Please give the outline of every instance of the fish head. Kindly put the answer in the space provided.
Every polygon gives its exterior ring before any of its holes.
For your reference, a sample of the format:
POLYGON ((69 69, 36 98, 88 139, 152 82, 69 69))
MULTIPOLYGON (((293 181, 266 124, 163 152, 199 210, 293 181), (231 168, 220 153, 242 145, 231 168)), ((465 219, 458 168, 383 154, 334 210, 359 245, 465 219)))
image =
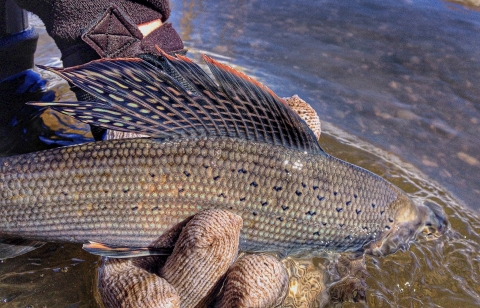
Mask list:
POLYGON ((437 205, 430 202, 426 202, 418 206, 422 216, 422 224, 420 232, 418 232, 418 236, 427 240, 433 240, 438 238, 446 232, 448 228, 448 222, 445 214, 441 208, 437 205))
POLYGON ((369 244, 365 249, 366 253, 378 256, 394 253, 399 250, 404 250, 408 248, 411 241, 420 237, 428 239, 434 239, 439 237, 444 234, 448 226, 445 216, 440 209, 430 204, 418 204, 412 200, 401 190, 397 189, 398 193, 397 198, 390 206, 397 210, 394 218, 394 222, 391 228, 380 235, 379 239, 369 244))

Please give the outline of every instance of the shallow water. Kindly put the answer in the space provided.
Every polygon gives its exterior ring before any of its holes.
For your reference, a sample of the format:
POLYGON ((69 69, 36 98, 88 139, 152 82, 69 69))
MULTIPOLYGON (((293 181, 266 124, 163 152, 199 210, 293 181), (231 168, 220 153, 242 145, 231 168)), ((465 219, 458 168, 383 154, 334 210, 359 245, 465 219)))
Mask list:
MULTIPOLYGON (((430 0, 416 1, 350 1, 346 2, 326 1, 226 1, 193 1, 173 1, 172 21, 190 50, 188 55, 197 60, 202 52, 224 61, 265 83, 282 97, 297 94, 315 107, 323 122, 321 145, 330 154, 375 172, 407 191, 411 197, 423 202, 431 202, 443 208, 451 225, 446 235, 435 241, 421 241, 413 243, 409 250, 385 257, 366 257, 369 290, 366 296, 366 305, 373 307, 480 307, 480 220, 478 216, 480 189, 480 109, 480 13, 452 4, 430 0)), ((96 307, 93 296, 95 270, 97 258, 84 252, 78 245, 49 244, 36 251, 0 264, 0 300, 7 307, 96 307)), ((55 141, 72 142, 72 133, 78 133, 76 140, 88 140, 87 128, 67 118, 46 112, 41 118, 57 132, 55 141)), ((43 31, 36 58, 36 63, 59 66, 59 53, 43 31)), ((313 275, 310 280, 303 280, 303 288, 297 288, 296 301, 298 307, 307 307, 306 301, 298 300, 302 295, 313 296, 317 286, 313 283, 318 276, 313 275)), ((58 99, 68 100, 73 97, 64 83, 47 73, 41 73, 51 80, 49 86, 56 91, 58 99)), ((328 266, 328 260, 315 258, 313 268, 328 266)), ((344 307, 364 305, 349 303, 344 307)), ((314 300, 309 307, 317 307, 314 300)))

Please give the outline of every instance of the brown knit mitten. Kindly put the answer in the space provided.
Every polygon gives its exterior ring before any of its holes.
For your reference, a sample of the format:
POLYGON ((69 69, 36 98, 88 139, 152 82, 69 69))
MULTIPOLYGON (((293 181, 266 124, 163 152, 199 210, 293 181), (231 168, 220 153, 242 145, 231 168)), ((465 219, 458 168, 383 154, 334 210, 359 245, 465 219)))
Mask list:
POLYGON ((270 308, 275 307, 281 303, 287 291, 288 285, 288 275, 282 263, 275 257, 268 255, 247 255, 236 261, 227 274, 222 293, 215 307, 220 308, 270 308))
POLYGON ((206 210, 195 215, 193 219, 185 226, 176 244, 173 252, 160 272, 161 276, 174 286, 180 296, 182 308, 201 307, 210 300, 219 282, 235 259, 237 255, 239 240, 239 235, 243 222, 241 217, 229 212, 221 210, 206 210))
POLYGON ((178 295, 174 288, 164 279, 143 269, 135 264, 135 259, 115 259, 103 258, 101 267, 99 269, 99 291, 104 305, 108 308, 177 308, 180 304, 180 300, 178 295))

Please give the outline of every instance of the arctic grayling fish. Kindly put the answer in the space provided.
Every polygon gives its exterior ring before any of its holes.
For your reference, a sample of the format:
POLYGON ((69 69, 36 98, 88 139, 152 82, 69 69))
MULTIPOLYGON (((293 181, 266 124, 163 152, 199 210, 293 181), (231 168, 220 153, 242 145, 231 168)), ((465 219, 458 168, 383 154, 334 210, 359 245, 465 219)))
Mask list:
MULTIPOLYGON (((305 122, 269 89, 245 75, 204 56, 219 85, 187 57, 163 55, 154 65, 140 59, 99 60, 80 66, 64 69, 46 68, 97 98, 100 102, 59 102, 34 104, 49 107, 87 123, 111 129, 144 134, 152 138, 114 140, 84 144, 0 159, 0 232, 5 236, 42 241, 97 242, 86 246, 88 251, 104 255, 127 256, 155 253, 171 246, 175 236, 188 219, 201 210, 212 208, 226 209, 240 215, 244 222, 241 237, 241 249, 253 251, 279 251, 285 253, 317 250, 362 251, 379 254, 392 252, 404 246, 425 226, 440 232, 445 229, 444 220, 425 206, 414 204, 403 191, 373 173, 326 154, 305 122)), ((0 257, 11 257, 20 253, 6 250, 0 257)))

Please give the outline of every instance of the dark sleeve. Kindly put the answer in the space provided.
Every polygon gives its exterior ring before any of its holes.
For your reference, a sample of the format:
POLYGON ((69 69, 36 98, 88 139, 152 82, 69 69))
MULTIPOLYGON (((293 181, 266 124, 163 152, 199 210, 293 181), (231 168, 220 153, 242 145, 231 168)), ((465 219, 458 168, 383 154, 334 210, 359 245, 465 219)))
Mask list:
POLYGON ((39 16, 45 25, 47 32, 51 36, 62 53, 62 58, 65 67, 84 63, 102 57, 134 56, 144 51, 151 52, 156 48, 150 47, 157 45, 169 53, 183 48, 183 43, 174 29, 167 23, 150 35, 148 40, 144 41, 141 36, 135 33, 136 25, 157 19, 164 21, 170 16, 169 0, 118 0, 114 1, 96 0, 15 0, 19 6, 39 16), (116 33, 125 33, 123 29, 128 29, 128 33, 132 34, 132 41, 141 40, 140 42, 122 54, 109 53, 114 56, 105 56, 105 52, 99 52, 102 46, 93 46, 91 41, 85 42, 83 38, 88 31, 92 31, 92 27, 95 27, 94 34, 105 29, 103 33, 106 38, 101 39, 100 45, 107 39, 112 41, 105 45, 119 44, 119 40, 114 37, 116 33), (103 27, 104 21, 120 28, 103 27), (111 20, 106 14, 115 17, 111 20))

